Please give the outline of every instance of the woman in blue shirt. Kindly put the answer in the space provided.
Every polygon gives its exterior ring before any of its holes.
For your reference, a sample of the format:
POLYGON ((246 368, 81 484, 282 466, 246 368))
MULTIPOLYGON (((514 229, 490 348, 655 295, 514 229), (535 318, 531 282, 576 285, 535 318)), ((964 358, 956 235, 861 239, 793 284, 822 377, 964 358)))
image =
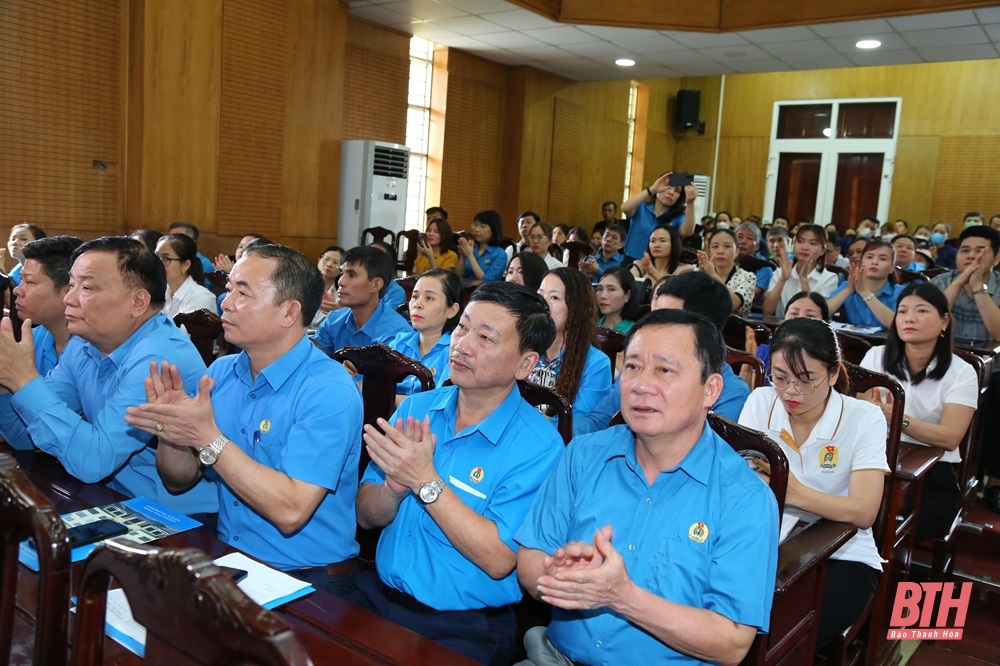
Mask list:
POLYGON ((592 285, 583 273, 576 269, 561 267, 548 272, 543 279, 538 292, 548 304, 551 316, 556 326, 556 338, 527 380, 553 389, 568 400, 573 407, 574 418, 583 418, 582 414, 591 411, 607 393, 612 381, 610 362, 607 356, 593 345, 596 330, 597 306, 592 285))
MULTIPOLYGON (((7 246, 7 252, 11 258, 15 259, 17 263, 9 272, 9 276, 14 280, 15 284, 20 284, 20 275, 24 262, 24 257, 22 253, 22 249, 24 245, 35 240, 41 239, 46 237, 45 232, 38 226, 25 222, 12 226, 7 246)), ((0 251, 0 256, 2 256, 2 251, 0 251)))
MULTIPOLYGON (((452 271, 445 269, 433 269, 421 275, 414 286, 409 302, 409 311, 413 332, 398 333, 388 344, 391 348, 420 362, 431 370, 434 377, 435 387, 441 385, 449 376, 449 358, 450 334, 460 317, 461 282, 452 271)), ((416 377, 410 376, 397 385, 397 404, 408 396, 420 390, 420 384, 416 377)))
POLYGON ((472 224, 471 231, 474 242, 462 237, 458 239, 459 254, 465 259, 455 267, 455 273, 469 284, 479 284, 483 282, 502 280, 507 262, 507 255, 502 245, 504 239, 500 214, 493 210, 488 210, 477 213, 472 224))
POLYGON ((677 229, 682 238, 694 234, 695 224, 693 218, 688 220, 685 215, 686 204, 693 202, 697 195, 697 190, 692 184, 686 188, 668 185, 671 172, 667 172, 656 179, 653 184, 625 201, 621 208, 630 221, 628 232, 623 250, 624 255, 632 260, 642 258, 652 231, 659 224, 669 224, 677 229))

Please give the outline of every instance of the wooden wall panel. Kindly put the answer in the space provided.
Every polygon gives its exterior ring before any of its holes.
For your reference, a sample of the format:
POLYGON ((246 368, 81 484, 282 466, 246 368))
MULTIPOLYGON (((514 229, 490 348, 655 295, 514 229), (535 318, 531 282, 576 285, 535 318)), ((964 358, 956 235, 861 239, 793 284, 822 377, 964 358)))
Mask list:
POLYGON ((988 218, 1000 211, 1000 190, 997 186, 998 180, 997 157, 1000 153, 1000 135, 974 137, 970 136, 942 136, 940 140, 929 220, 950 220, 954 229, 959 229, 965 213, 973 210, 981 212, 988 218))
POLYGON ((937 136, 905 136, 898 139, 889 212, 889 219, 903 219, 909 221, 912 232, 918 224, 930 224, 934 219, 932 215, 932 205, 938 161, 938 154, 941 138, 937 136))
POLYGON ((343 108, 343 140, 370 139, 406 144, 407 93, 409 77, 409 35, 350 17, 348 21, 343 108))
POLYGON ((6 234, 10 225, 26 220, 44 227, 48 233, 77 232, 91 236, 120 230, 122 172, 122 127, 121 30, 124 8, 120 0, 52 0, 48 2, 10 0, 0 3, 0 154, 0 233, 6 234))
POLYGON ((715 193, 714 204, 714 211, 726 210, 735 215, 746 216, 752 214, 759 214, 764 204, 763 175, 766 169, 769 142, 766 138, 756 137, 724 137, 720 139, 718 172, 713 187, 715 193), (748 178, 748 174, 753 174, 753 178, 748 178))
POLYGON ((558 222, 575 218, 576 206, 582 188, 584 165, 583 160, 582 141, 585 130, 583 108, 578 104, 557 97, 554 108, 553 129, 551 136, 551 166, 547 205, 546 219, 558 222))
POLYGON ((285 104, 286 62, 282 55, 287 52, 288 9, 270 0, 227 0, 223 6, 222 28, 218 173, 218 207, 215 232, 220 235, 239 237, 252 230, 273 239, 279 236, 281 228, 282 173, 277 167, 282 161, 285 104))

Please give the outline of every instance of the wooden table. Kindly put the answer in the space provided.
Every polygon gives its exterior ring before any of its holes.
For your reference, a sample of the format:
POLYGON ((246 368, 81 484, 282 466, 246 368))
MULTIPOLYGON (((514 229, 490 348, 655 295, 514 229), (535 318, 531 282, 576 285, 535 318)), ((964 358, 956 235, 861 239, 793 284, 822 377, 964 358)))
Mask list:
POLYGON ((789 536, 779 547, 775 594, 772 606, 769 634, 757 636, 743 664, 759 666, 778 664, 812 664, 815 647, 817 626, 828 557, 856 534, 857 528, 850 524, 821 519, 810 525, 797 525, 789 536))
MULTIPOLYGON (((321 590, 317 591, 273 611, 289 623, 315 664, 427 666, 468 666, 475 662, 417 634, 321 590)), ((101 485, 85 483, 69 475, 53 457, 36 451, 12 451, 4 444, 0 444, 0 450, 12 453, 29 477, 55 505, 60 514, 120 501, 121 495, 101 485)), ((17 590, 17 622, 22 630, 33 635, 37 606, 38 574, 21 565, 19 572, 17 590)), ((165 546, 202 549, 213 559, 236 550, 203 531, 193 530, 172 535, 159 541, 165 546)), ((105 664, 141 664, 142 660, 111 639, 106 637, 105 664)), ((73 566, 73 587, 75 591, 83 562, 73 566)))

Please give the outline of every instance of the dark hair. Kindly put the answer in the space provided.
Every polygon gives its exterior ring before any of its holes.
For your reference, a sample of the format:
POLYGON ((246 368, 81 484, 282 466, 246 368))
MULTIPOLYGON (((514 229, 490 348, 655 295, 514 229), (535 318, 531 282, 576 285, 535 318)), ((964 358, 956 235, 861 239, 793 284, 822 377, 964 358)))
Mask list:
POLYGON ((568 235, 570 227, 565 224, 559 223, 552 226, 553 231, 556 229, 560 229, 564 235, 568 235))
POLYGON ((565 301, 567 308, 567 317, 563 336, 564 348, 562 365, 556 380, 555 390, 572 403, 576 397, 588 353, 592 344, 596 341, 596 333, 597 305, 592 283, 580 270, 564 267, 559 267, 550 271, 546 275, 553 275, 561 281, 565 290, 565 301))
POLYGON ((201 284, 204 280, 204 270, 200 260, 197 255, 197 246, 195 241, 190 237, 184 234, 175 233, 164 236, 159 239, 158 244, 163 243, 169 244, 176 253, 182 262, 187 261, 191 263, 186 274, 193 279, 196 284, 201 284))
POLYGON ((786 314, 788 308, 795 302, 805 298, 811 300, 816 306, 820 308, 823 320, 829 322, 830 316, 829 306, 826 298, 821 294, 817 292, 804 291, 800 291, 790 298, 786 305, 786 314))
POLYGON ((513 259, 518 259, 521 265, 522 277, 525 286, 533 291, 537 291, 544 276, 548 271, 548 266, 544 260, 539 256, 530 251, 526 250, 522 252, 515 254, 508 263, 508 269, 513 259))
POLYGON ((374 241, 368 246, 377 248, 385 252, 388 256, 393 257, 395 252, 394 248, 388 243, 383 241, 374 241))
POLYGON ((198 227, 193 224, 183 221, 173 221, 168 228, 168 234, 173 234, 173 229, 182 228, 190 232, 190 237, 197 243, 200 233, 198 227))
POLYGON ((739 241, 734 230, 730 228, 724 229, 715 229, 712 234, 712 238, 720 234, 730 235, 733 240, 734 244, 738 247, 739 241))
POLYGON ((162 261, 141 242, 127 236, 106 236, 85 242, 78 246, 70 258, 70 266, 86 252, 102 252, 116 255, 118 269, 123 285, 129 289, 143 289, 149 293, 151 307, 156 310, 161 309, 165 303, 165 294, 167 286, 165 271, 162 261))
POLYGON ((717 212, 714 217, 717 221, 720 215, 726 215, 730 222, 731 222, 732 218, 731 212, 724 210, 717 212))
POLYGON ((779 226, 771 226, 766 235, 768 239, 774 236, 782 236, 786 238, 790 238, 787 228, 779 226))
MULTIPOLYGON (((657 224, 650 233, 650 238, 655 231, 660 230, 666 230, 670 238, 670 253, 667 258, 667 271, 672 274, 677 268, 680 262, 680 257, 682 250, 682 242, 679 233, 676 228, 669 224, 657 224)), ((647 252, 652 257, 649 241, 647 241, 647 252)))
POLYGON ((881 248, 885 248, 891 251, 895 256, 895 249, 891 242, 884 241, 880 239, 872 239, 866 244, 862 252, 862 257, 869 252, 881 248))
POLYGON ((342 258, 345 252, 344 248, 338 245, 331 245, 326 247, 320 252, 319 257, 321 257, 328 252, 335 251, 340 253, 342 258))
POLYGON ((390 286, 395 268, 395 261, 382 250, 371 246, 359 246, 347 250, 342 256, 341 265, 358 264, 365 270, 369 281, 376 278, 382 278, 383 284, 379 292, 379 298, 383 297, 390 286))
POLYGON ((515 318, 515 326, 518 336, 520 354, 531 349, 542 357, 555 340, 556 328, 551 316, 546 302, 537 292, 515 283, 500 281, 483 282, 471 295, 468 302, 480 301, 494 303, 501 306, 515 318))
POLYGON ((863 218, 860 222, 871 221, 875 224, 876 228, 881 228, 881 223, 877 217, 871 216, 867 216, 863 218))
MULTIPOLYGON (((888 329, 883 360, 884 372, 903 380, 909 378, 910 384, 917 385, 925 379, 940 380, 945 376, 952 362, 953 328, 950 324, 943 334, 936 339, 931 364, 914 374, 908 364, 905 352, 905 343, 899 339, 895 315, 892 324, 888 329)), ((949 306, 947 298, 942 290, 931 282, 913 281, 903 289, 897 302, 897 313, 900 304, 904 298, 913 295, 927 302, 936 309, 942 318, 949 314, 949 306)))
POLYGON ((619 209, 618 203, 616 201, 612 200, 608 200, 604 202, 603 202, 601 207, 603 211, 603 208, 609 205, 613 206, 616 213, 619 209))
MULTIPOLYGON (((442 291, 446 301, 446 307, 450 307, 456 303, 461 304, 461 300, 463 288, 462 280, 452 271, 447 269, 435 268, 427 271, 421 274, 417 277, 418 280, 425 277, 439 279, 441 283, 442 291)), ((450 333, 456 326, 461 316, 461 306, 456 314, 445 322, 443 332, 450 333)))
POLYGON ((929 233, 931 232, 931 228, 927 225, 925 225, 921 224, 916 227, 914 231, 914 234, 922 229, 926 229, 929 233))
POLYGON ((70 259, 74 251, 83 243, 82 239, 66 235, 60 235, 40 239, 24 244, 23 253, 25 260, 33 260, 39 264, 43 273, 53 282, 53 286, 58 290, 68 285, 69 279, 70 259))
POLYGON ((963 221, 968 218, 971 217, 977 217, 981 219, 984 217, 981 212, 975 211, 968 211, 963 217, 963 221))
POLYGON ((523 212, 518 216, 518 220, 527 217, 531 217, 534 221, 533 225, 541 222, 540 216, 536 212, 528 210, 523 212))
POLYGON ((993 228, 985 225, 975 225, 965 229, 960 233, 959 240, 959 248, 964 240, 971 237, 983 238, 989 241, 994 255, 1000 253, 1000 232, 993 228))
POLYGON ((636 334, 642 329, 649 326, 677 325, 691 327, 693 334, 696 354, 701 367, 701 382, 706 382, 710 375, 722 373, 726 357, 726 346, 720 330, 713 323, 696 313, 686 310, 662 309, 645 314, 635 325, 626 336, 624 347, 626 355, 636 334))
POLYGON ((311 323, 320 305, 326 288, 322 275, 315 264, 307 257, 293 248, 276 244, 260 244, 244 251, 244 256, 251 255, 264 259, 273 259, 277 263, 270 276, 275 289, 274 306, 289 301, 298 301, 301 307, 301 322, 305 328, 311 323))
POLYGON ((547 223, 538 221, 530 225, 528 230, 529 234, 533 228, 537 227, 541 227, 546 236, 551 243, 552 226, 547 223))
POLYGON ((606 229, 608 225, 608 223, 602 219, 594 224, 590 233, 586 235, 589 239, 593 234, 598 233, 602 235, 606 229))
POLYGON ((428 216, 436 214, 441 216, 439 219, 447 220, 448 216, 447 212, 444 208, 437 206, 439 207, 430 207, 425 211, 425 215, 428 216))
POLYGON ((502 246, 504 239, 501 217, 497 211, 493 210, 485 210, 479 212, 474 216, 474 220, 486 225, 491 229, 491 235, 487 245, 492 246, 502 246))
POLYGON ((588 243, 592 233, 588 233, 584 227, 578 226, 573 226, 566 232, 567 238, 572 235, 576 235, 586 240, 580 241, 581 242, 588 243))
POLYGON ((254 236, 254 240, 251 241, 244 246, 243 252, 244 256, 249 250, 265 245, 273 244, 270 240, 263 236, 252 234, 248 234, 245 236, 254 236))
POLYGON ((672 296, 681 300, 684 308, 701 316, 711 322, 721 331, 725 326, 732 311, 732 299, 725 285, 702 272, 692 271, 669 277, 657 290, 655 297, 672 296))
POLYGON ((131 237, 145 244, 145 245, 150 252, 155 252, 157 243, 163 235, 162 233, 156 230, 148 229, 139 229, 132 232, 131 237))
POLYGON ((33 240, 37 240, 46 238, 46 233, 41 227, 27 222, 23 222, 12 226, 11 231, 12 232, 16 229, 27 229, 32 234, 33 240))
POLYGON ((440 239, 439 248, 442 254, 448 251, 457 251, 457 244, 454 233, 446 219, 437 218, 432 220, 425 226, 425 232, 433 223, 437 228, 440 239))
POLYGON ((609 232, 618 233, 620 240, 624 243, 627 233, 624 227, 618 224, 608 224, 603 233, 605 234, 609 232))
MULTIPOLYGON (((797 378, 802 379, 808 376, 805 363, 805 355, 815 359, 826 367, 829 373, 839 371, 838 379, 834 389, 842 393, 847 390, 849 382, 846 370, 843 365, 840 345, 835 333, 827 322, 809 318, 796 318, 783 322, 776 330, 770 344, 770 357, 772 361, 777 353, 782 353, 791 371, 797 378)), ((769 361, 768 373, 771 370, 769 361)))
POLYGON ((618 265, 606 270, 599 278, 598 283, 609 277, 614 278, 627 297, 621 312, 621 319, 634 322, 639 318, 640 314, 637 289, 634 277, 631 272, 627 267, 618 265))
POLYGON ((839 246, 840 236, 838 232, 834 228, 834 230, 827 230, 827 239, 828 243, 832 243, 836 246, 839 246))

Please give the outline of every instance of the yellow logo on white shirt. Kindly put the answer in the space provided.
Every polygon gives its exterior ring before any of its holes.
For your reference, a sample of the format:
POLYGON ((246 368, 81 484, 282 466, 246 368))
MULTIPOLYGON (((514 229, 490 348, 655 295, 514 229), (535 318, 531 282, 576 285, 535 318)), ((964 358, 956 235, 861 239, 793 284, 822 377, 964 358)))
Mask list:
POLYGON ((704 522, 693 523, 689 529, 688 535, 690 539, 699 543, 704 543, 707 539, 709 535, 709 528, 704 522))
POLYGON ((833 445, 828 445, 821 448, 819 452, 819 464, 822 469, 832 469, 836 467, 839 461, 839 455, 837 447, 833 445))

